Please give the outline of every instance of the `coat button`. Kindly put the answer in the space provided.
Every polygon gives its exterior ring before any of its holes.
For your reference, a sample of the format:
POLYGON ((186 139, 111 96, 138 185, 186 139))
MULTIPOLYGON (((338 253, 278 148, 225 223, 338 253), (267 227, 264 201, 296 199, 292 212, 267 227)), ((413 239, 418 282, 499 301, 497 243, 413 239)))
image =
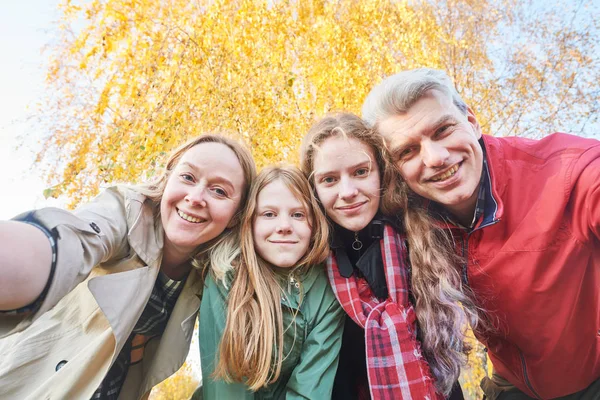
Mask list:
POLYGON ((100 233, 101 231, 97 224, 93 222, 91 222, 90 225, 93 230, 97 233, 100 233))
POLYGON ((65 360, 60 361, 57 365, 56 364, 55 370, 58 371, 67 364, 67 361, 65 360))

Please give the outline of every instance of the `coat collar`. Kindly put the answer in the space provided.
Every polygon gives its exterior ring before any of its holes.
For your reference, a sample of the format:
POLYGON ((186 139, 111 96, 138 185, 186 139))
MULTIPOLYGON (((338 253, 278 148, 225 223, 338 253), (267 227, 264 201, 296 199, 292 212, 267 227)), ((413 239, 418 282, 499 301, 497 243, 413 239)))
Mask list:
POLYGON ((148 265, 153 265, 160 264, 164 242, 164 235, 161 220, 155 216, 155 210, 157 206, 152 204, 150 200, 145 196, 135 191, 128 188, 124 188, 120 190, 124 193, 128 227, 128 237, 130 246, 141 259, 148 265))

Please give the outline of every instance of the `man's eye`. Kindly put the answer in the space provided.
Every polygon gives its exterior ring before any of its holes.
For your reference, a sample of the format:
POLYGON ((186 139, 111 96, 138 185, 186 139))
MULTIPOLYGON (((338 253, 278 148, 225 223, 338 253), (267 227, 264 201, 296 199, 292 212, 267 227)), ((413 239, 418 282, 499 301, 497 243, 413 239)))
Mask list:
POLYGON ((414 148, 410 147, 408 147, 397 152, 396 155, 396 160, 400 160, 405 159, 412 155, 414 152, 414 148))
POLYGON ((457 124, 446 124, 437 129, 434 135, 436 138, 452 131, 451 130, 450 128, 454 127, 457 124))

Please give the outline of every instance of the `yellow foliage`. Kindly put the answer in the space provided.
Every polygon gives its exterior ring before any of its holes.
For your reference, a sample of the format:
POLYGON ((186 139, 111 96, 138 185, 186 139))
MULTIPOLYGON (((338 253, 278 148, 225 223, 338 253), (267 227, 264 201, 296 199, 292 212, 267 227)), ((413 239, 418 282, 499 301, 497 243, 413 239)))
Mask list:
POLYGON ((153 388, 149 398, 149 400, 176 400, 189 399, 198 385, 198 381, 194 376, 191 366, 186 361, 177 373, 172 376, 153 388))
POLYGON ((463 370, 459 379, 465 398, 472 400, 480 399, 483 397, 483 393, 479 385, 482 379, 487 375, 491 375, 491 371, 487 370, 488 359, 483 346, 474 337, 471 331, 468 332, 468 341, 473 349, 469 356, 468 364, 468 368, 463 370))
MULTIPOLYGON (((404 69, 427 66, 446 70, 478 118, 485 132, 494 134, 540 136, 562 127, 585 130, 597 124, 600 92, 595 89, 599 80, 598 21, 593 0, 582 0, 576 8, 539 9, 541 2, 515 0, 373 1, 345 0, 260 1, 240 0, 98 0, 66 1, 60 6, 62 16, 57 25, 63 33, 53 48, 48 73, 49 97, 42 102, 41 118, 49 133, 37 160, 47 166, 48 196, 68 195, 74 204, 97 193, 99 186, 114 182, 136 182, 152 176, 173 147, 190 137, 210 131, 226 131, 247 141, 259 166, 281 161, 296 162, 298 144, 314 119, 330 111, 347 110, 358 113, 368 91, 385 76, 404 69)), ((186 366, 154 391, 153 398, 185 398, 196 386, 186 366)), ((469 397, 480 398, 478 382, 485 373, 485 357, 479 346, 461 380, 469 397)))
POLYGON ((50 167, 46 173, 54 195, 68 194, 73 204, 96 193, 102 184, 118 181, 132 182, 148 178, 164 161, 164 154, 187 138, 204 132, 229 130, 251 144, 258 166, 280 161, 296 161, 299 142, 314 118, 335 110, 360 111, 361 103, 371 87, 383 77, 403 69, 427 66, 447 70, 470 105, 474 108, 485 131, 497 134, 545 133, 565 119, 571 126, 591 125, 599 117, 594 112, 600 94, 592 89, 598 80, 596 38, 582 25, 560 20, 547 23, 542 19, 568 14, 566 10, 526 13, 530 3, 514 0, 480 1, 448 0, 435 4, 425 1, 304 0, 299 2, 234 0, 165 0, 64 1, 59 25, 63 30, 62 39, 54 46, 48 74, 51 96, 44 103, 43 118, 50 133, 38 158, 50 167))

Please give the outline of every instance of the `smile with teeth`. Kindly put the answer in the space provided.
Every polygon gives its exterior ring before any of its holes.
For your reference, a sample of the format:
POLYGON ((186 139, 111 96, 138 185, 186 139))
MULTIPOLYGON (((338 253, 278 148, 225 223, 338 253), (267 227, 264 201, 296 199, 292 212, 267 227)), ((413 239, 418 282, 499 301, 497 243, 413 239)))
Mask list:
POLYGON ((180 217, 185 220, 192 223, 200 223, 206 221, 204 220, 199 218, 193 217, 185 213, 178 209, 177 208, 177 212, 180 217))
POLYGON ((459 168, 459 164, 454 165, 454 166, 444 173, 435 177, 431 178, 431 181, 437 182, 445 180, 451 177, 457 172, 459 168))

